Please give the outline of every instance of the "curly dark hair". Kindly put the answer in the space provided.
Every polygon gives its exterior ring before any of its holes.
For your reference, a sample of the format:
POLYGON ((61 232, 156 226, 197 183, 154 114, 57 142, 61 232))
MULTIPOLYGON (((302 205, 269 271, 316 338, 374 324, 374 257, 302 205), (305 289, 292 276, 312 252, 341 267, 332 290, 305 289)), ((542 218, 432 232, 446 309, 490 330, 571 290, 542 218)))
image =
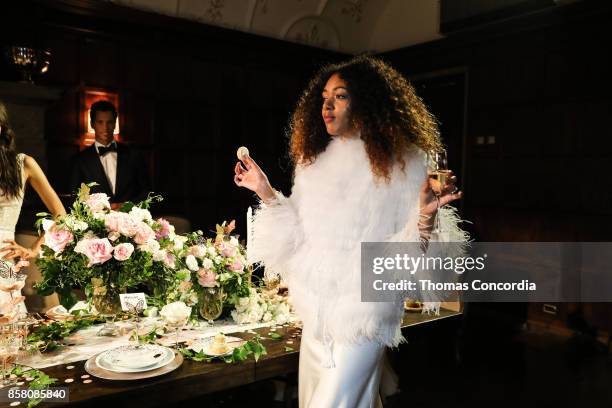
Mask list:
POLYGON ((309 165, 325 150, 331 139, 327 132, 322 119, 322 92, 329 78, 336 73, 346 82, 351 97, 350 114, 351 125, 359 130, 366 147, 373 173, 378 177, 389 181, 392 167, 396 161, 404 169, 404 154, 410 147, 415 145, 425 151, 438 150, 442 148, 437 121, 417 95, 413 86, 396 70, 381 60, 370 56, 358 56, 344 63, 328 65, 321 69, 310 82, 300 98, 290 121, 289 129, 290 139, 290 156, 293 164, 309 165))

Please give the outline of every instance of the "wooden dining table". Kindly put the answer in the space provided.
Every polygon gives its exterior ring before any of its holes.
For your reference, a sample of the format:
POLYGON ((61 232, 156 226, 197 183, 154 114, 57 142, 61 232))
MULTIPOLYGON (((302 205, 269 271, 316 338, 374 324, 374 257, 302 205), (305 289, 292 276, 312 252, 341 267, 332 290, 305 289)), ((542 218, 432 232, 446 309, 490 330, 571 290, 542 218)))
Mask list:
MULTIPOLYGON (((197 362, 186 359, 179 368, 165 375, 147 380, 127 381, 110 381, 89 376, 84 367, 85 361, 48 367, 42 371, 58 380, 54 386, 69 388, 69 402, 53 403, 43 402, 42 406, 56 406, 85 407, 102 406, 110 408, 145 406, 150 407, 163 406, 260 381, 297 372, 298 368, 301 329, 292 325, 276 328, 274 332, 283 337, 274 339, 269 337, 270 329, 266 327, 253 330, 262 337, 261 341, 268 351, 256 363, 252 357, 242 362, 228 363, 218 360, 207 362, 197 362)), ((402 328, 403 333, 408 336, 411 330, 415 330, 422 326, 429 326, 455 321, 461 316, 461 312, 441 309, 439 315, 406 312, 403 319, 402 328)), ((238 335, 245 339, 252 338, 255 334, 242 332, 238 335)), ((0 406, 9 406, 9 403, 0 403, 0 406)))

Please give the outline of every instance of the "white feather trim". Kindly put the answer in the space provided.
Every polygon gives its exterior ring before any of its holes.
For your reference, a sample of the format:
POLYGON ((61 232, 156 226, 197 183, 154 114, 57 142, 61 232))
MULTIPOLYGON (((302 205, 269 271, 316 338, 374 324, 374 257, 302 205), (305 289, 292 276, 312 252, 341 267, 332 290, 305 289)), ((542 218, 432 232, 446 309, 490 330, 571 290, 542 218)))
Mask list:
MULTIPOLYGON (((391 302, 361 302, 361 242, 419 241, 418 221, 418 200, 419 188, 427 176, 424 153, 416 148, 406 155, 406 165, 404 171, 395 165, 389 184, 378 180, 372 174, 363 142, 359 139, 334 139, 312 165, 296 169, 292 195, 288 199, 280 194, 276 203, 267 206, 261 205, 254 215, 249 261, 263 261, 267 269, 279 274, 287 283, 298 315, 320 340, 327 336, 337 343, 358 343, 364 341, 373 341, 390 346, 397 346, 402 340, 400 324, 403 313, 403 297, 391 302)), ((452 229, 452 236, 460 237, 462 231, 449 224, 457 222, 444 210, 441 214, 445 226, 452 229)))

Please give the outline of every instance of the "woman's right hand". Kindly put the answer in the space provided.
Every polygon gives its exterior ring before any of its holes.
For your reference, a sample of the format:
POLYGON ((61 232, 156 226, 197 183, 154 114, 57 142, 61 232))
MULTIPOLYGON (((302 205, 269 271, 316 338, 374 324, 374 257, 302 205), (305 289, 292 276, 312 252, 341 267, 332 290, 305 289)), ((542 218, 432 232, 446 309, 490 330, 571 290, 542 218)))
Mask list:
POLYGON ((242 160, 246 168, 243 167, 240 161, 236 162, 234 181, 237 186, 246 188, 256 193, 264 202, 268 202, 275 197, 275 193, 268 180, 267 176, 250 156, 246 155, 242 160))

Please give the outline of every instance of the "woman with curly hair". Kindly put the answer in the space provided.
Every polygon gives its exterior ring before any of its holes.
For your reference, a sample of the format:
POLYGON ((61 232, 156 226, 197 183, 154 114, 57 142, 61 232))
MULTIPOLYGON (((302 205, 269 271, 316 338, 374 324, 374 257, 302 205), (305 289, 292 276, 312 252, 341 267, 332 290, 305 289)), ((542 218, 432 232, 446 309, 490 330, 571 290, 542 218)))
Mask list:
MULTIPOLYGON (((8 113, 4 104, 0 100, 0 256, 2 260, 7 260, 11 262, 37 257, 43 242, 44 236, 40 237, 31 248, 26 248, 15 242, 14 233, 21 209, 26 184, 30 184, 38 194, 46 206, 53 215, 65 214, 65 210, 59 198, 49 183, 43 171, 33 158, 16 151, 15 140, 15 135, 10 125, 8 113)), ((9 298, 9 294, 0 291, 0 305, 9 298)), ((21 303, 20 308, 25 312, 25 307, 21 303)))
POLYGON ((431 233, 434 219, 438 216, 446 234, 443 238, 454 242, 467 240, 466 234, 456 226, 458 220, 452 207, 439 208, 463 195, 454 186, 456 179, 453 175, 437 199, 433 196, 427 175, 425 152, 442 149, 437 123, 407 80, 393 68, 373 57, 357 57, 347 62, 325 67, 313 78, 302 95, 290 123, 290 154, 295 167, 292 195, 288 198, 272 188, 266 175, 250 156, 245 156, 235 167, 235 183, 256 193, 262 202, 253 220, 253 238, 249 249, 250 261, 263 261, 267 273, 278 273, 288 285, 295 310, 304 323, 300 354, 299 379, 300 407, 371 407, 381 403, 378 394, 382 357, 385 346, 397 346, 402 339, 400 325, 403 312, 403 299, 387 302, 361 302, 360 269, 361 242, 419 242, 440 240, 442 236, 431 233))

